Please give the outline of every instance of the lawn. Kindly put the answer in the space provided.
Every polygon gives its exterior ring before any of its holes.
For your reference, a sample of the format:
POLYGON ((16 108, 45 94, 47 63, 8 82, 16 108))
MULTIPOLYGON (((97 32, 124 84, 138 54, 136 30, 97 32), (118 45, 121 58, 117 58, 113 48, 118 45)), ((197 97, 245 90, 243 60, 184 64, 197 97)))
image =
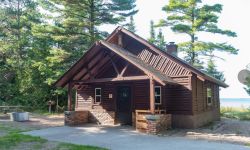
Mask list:
POLYGON ((221 116, 228 118, 243 120, 250 120, 250 108, 238 107, 221 107, 221 116))
POLYGON ((48 140, 37 137, 22 134, 22 132, 27 131, 30 129, 17 126, 12 122, 7 123, 0 122, 0 149, 3 150, 20 150, 18 149, 27 150, 41 150, 39 149, 48 150, 104 150, 106 149, 92 146, 85 145, 87 146, 82 145, 78 145, 65 143, 52 141, 48 141, 48 140))

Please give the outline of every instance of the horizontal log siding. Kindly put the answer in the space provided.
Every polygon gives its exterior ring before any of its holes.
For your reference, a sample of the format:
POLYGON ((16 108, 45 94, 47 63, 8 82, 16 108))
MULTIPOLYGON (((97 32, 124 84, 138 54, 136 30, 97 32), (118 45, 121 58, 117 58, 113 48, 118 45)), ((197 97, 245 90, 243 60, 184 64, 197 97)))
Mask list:
POLYGON ((92 103, 92 102, 94 99, 94 92, 91 86, 86 86, 88 87, 83 88, 85 89, 77 90, 75 105, 75 109, 78 110, 87 110, 91 109, 92 103))
POLYGON ((88 110, 93 108, 94 109, 104 109, 108 111, 114 111, 115 109, 114 90, 114 85, 111 83, 104 83, 106 84, 98 85, 90 85, 81 90, 77 90, 77 95, 76 106, 76 110, 88 110), (99 104, 93 104, 93 107, 92 104, 94 102, 95 94, 95 88, 102 88, 102 96, 101 103, 99 104), (113 94, 113 98, 109 98, 109 94, 113 94))
POLYGON ((133 83, 133 93, 132 91, 133 95, 133 101, 132 99, 133 103, 134 107, 133 106, 134 110, 137 109, 148 110, 150 106, 149 105, 150 100, 148 99, 150 99, 149 94, 149 81, 137 81, 133 83))
POLYGON ((166 104, 165 105, 167 112, 167 113, 174 114, 192 114, 192 92, 190 88, 190 84, 191 80, 189 76, 185 77, 178 77, 172 78, 176 81, 181 85, 166 85, 164 89, 165 97, 166 104))
POLYGON ((197 114, 212 110, 216 108, 219 108, 220 104, 219 97, 219 86, 210 82, 206 81, 202 81, 194 75, 193 77, 192 75, 192 88, 193 106, 193 113, 196 114, 197 114), (210 87, 212 91, 212 105, 208 106, 207 101, 207 88, 210 87))

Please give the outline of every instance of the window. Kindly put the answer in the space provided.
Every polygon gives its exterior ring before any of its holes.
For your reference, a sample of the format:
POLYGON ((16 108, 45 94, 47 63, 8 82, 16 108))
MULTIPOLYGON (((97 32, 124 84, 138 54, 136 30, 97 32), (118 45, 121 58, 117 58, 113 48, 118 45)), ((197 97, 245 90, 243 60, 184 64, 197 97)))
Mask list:
POLYGON ((155 86, 155 103, 156 105, 160 105, 161 103, 161 87, 159 86, 155 86))
POLYGON ((95 88, 95 103, 100 103, 101 101, 101 88, 95 88))
POLYGON ((212 103, 212 92, 211 88, 207 88, 207 105, 209 105, 209 107, 212 103))

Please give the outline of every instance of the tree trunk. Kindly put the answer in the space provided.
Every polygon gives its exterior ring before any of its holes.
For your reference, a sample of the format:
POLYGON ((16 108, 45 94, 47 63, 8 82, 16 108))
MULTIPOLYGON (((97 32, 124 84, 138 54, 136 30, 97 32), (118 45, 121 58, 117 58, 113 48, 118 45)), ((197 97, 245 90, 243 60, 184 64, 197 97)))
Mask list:
POLYGON ((90 23, 90 30, 89 28, 91 39, 91 43, 94 43, 95 41, 95 35, 94 31, 95 23, 95 18, 94 13, 95 15, 95 9, 94 0, 90 0, 90 19, 89 17, 90 21, 89 19, 90 23))

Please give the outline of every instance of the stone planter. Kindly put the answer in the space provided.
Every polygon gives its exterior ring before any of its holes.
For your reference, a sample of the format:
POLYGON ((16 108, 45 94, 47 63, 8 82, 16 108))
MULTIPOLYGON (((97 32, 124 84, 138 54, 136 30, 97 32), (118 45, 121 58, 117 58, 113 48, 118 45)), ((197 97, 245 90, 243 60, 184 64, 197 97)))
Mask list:
POLYGON ((166 130, 170 128, 171 128, 171 115, 169 114, 162 114, 158 115, 145 115, 145 118, 147 122, 147 133, 152 134, 157 134, 166 130))
POLYGON ((10 115, 11 122, 12 121, 28 121, 29 119, 29 113, 27 112, 12 112, 10 115))

